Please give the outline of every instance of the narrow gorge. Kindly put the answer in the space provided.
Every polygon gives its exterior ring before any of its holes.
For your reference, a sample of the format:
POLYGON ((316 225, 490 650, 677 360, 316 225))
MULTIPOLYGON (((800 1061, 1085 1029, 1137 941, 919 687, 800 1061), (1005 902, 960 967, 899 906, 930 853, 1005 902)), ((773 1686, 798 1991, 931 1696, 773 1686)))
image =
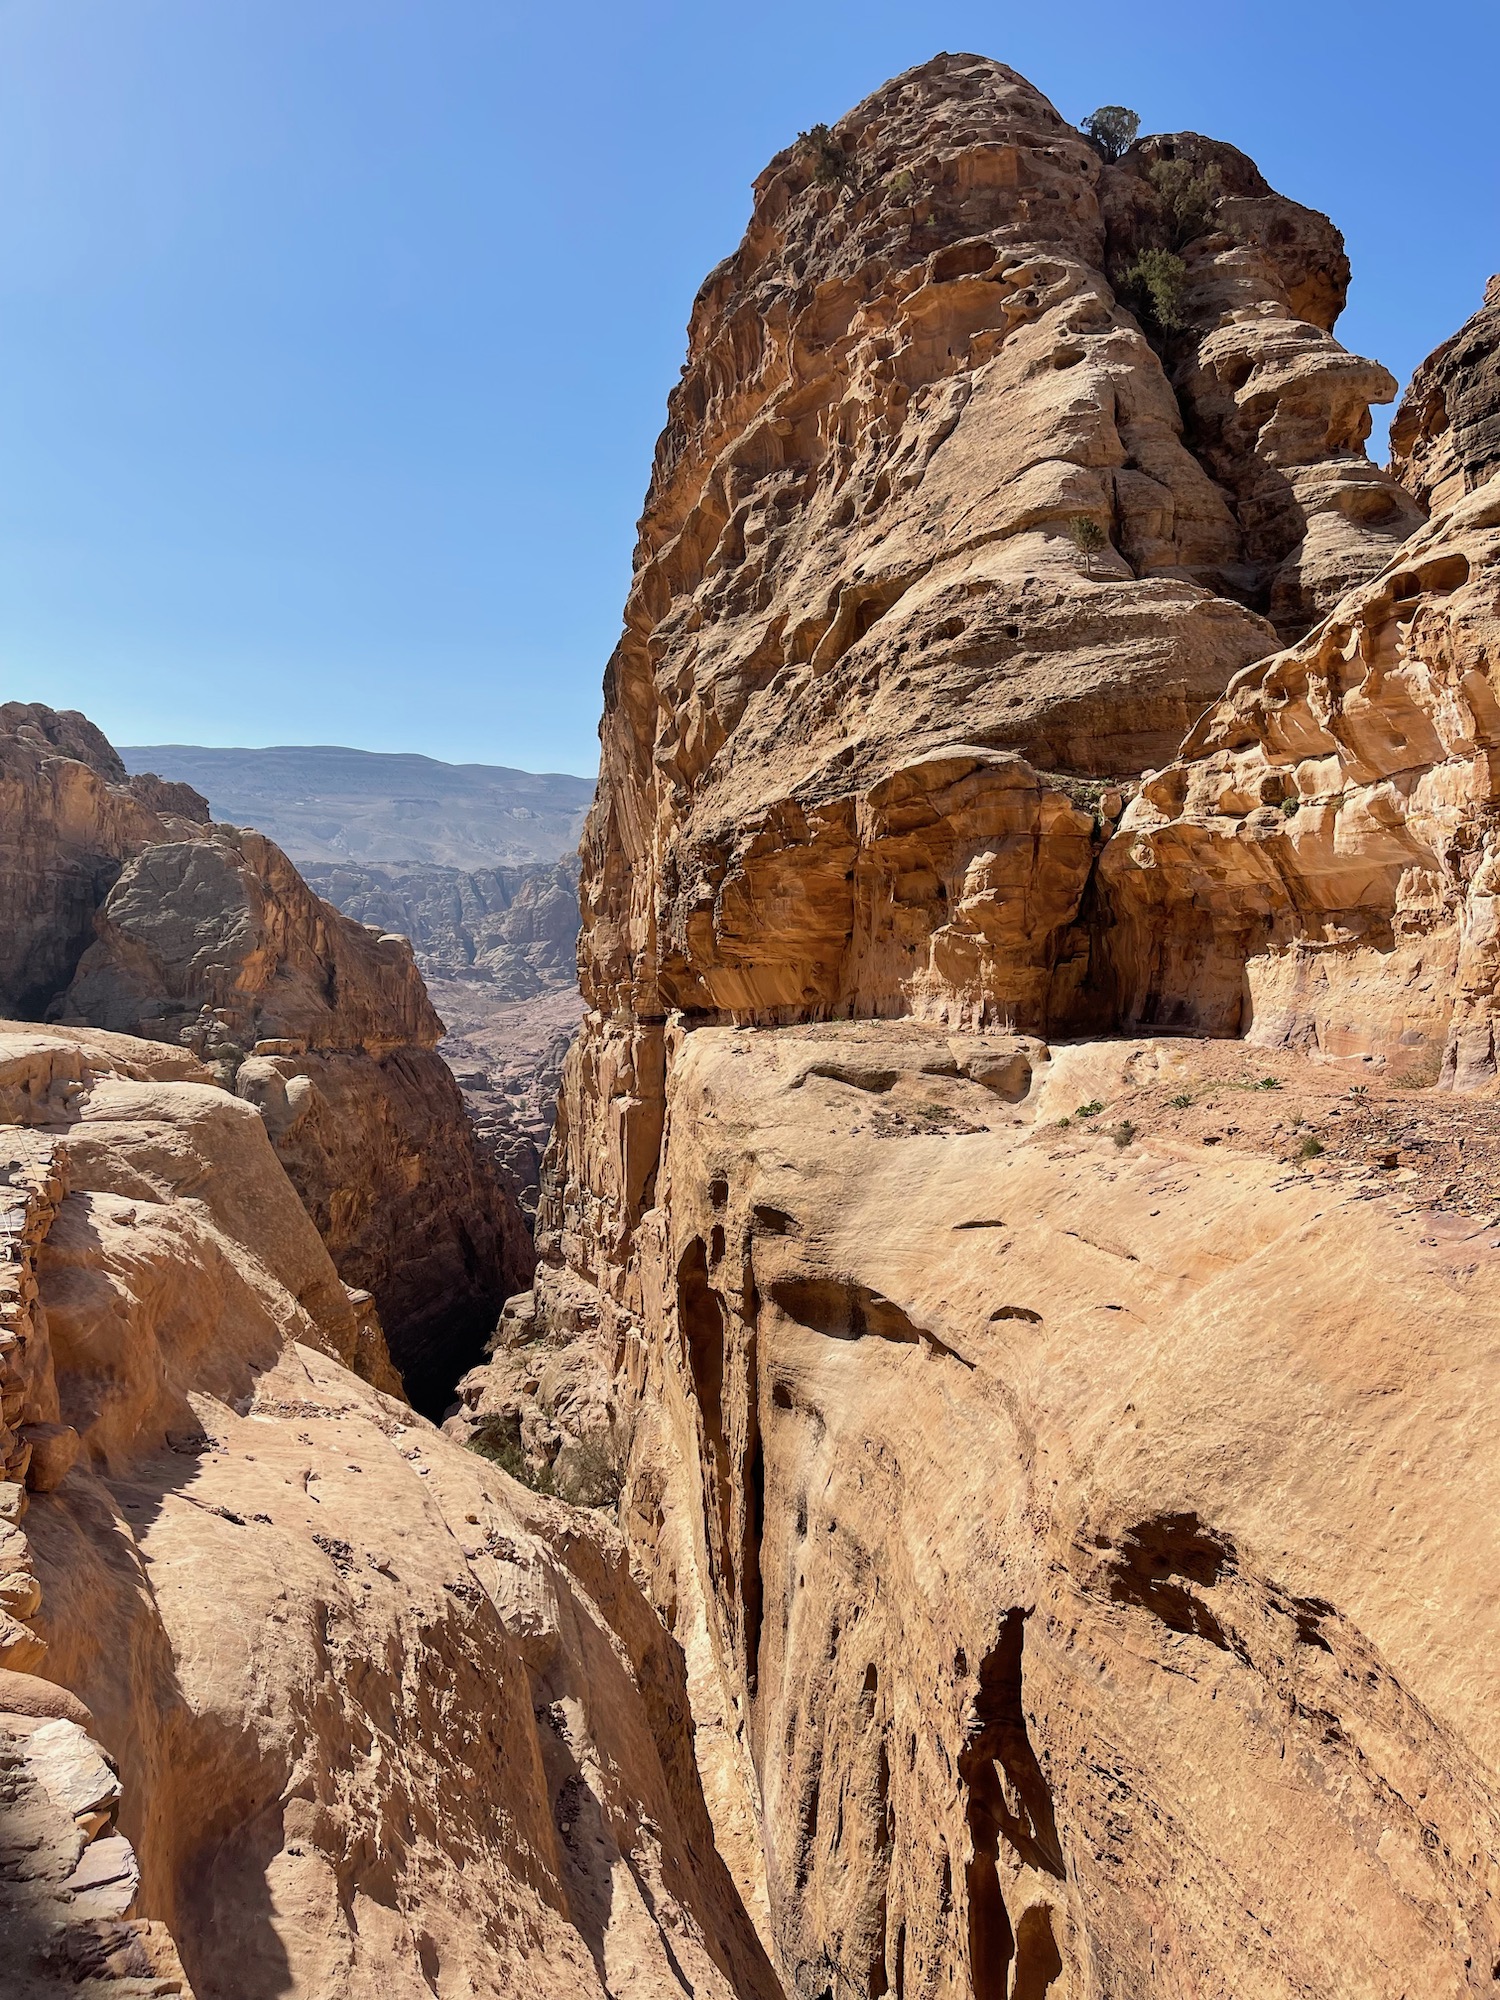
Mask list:
POLYGON ((703 283, 651 473, 621 640, 605 672, 599 787, 582 842, 581 1027, 565 1060, 532 1241, 512 1188, 471 1126, 407 938, 338 913, 264 834, 216 823, 192 787, 126 767, 84 717, 20 703, 0 707, 0 1089, 8 1255, 0 1279, 0 1968, 17 1994, 672 2000, 1460 2000, 1500 1981, 1497 1465, 1486 1386, 1500 1372, 1500 381, 1495 294, 1418 372, 1396 414, 1388 469, 1365 446, 1394 378, 1335 339, 1351 274, 1340 234, 1228 144, 1185 131, 1101 145, 1000 62, 942 54, 785 148, 758 178, 745 240, 703 283))

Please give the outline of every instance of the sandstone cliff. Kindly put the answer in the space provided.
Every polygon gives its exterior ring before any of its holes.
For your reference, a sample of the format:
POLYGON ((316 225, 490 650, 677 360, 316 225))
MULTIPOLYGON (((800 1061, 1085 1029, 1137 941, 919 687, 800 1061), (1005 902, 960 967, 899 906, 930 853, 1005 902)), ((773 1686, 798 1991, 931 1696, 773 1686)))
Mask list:
POLYGON ((109 1034, 7 1025, 0 1033, 0 1140, 12 1258, 0 1271, 0 1603, 0 1908, 7 1992, 180 1993, 183 1967, 199 2000, 463 1993, 656 2000, 670 1992, 774 2000, 776 1983, 717 1855, 693 1764, 681 1657, 630 1580, 620 1538, 595 1518, 537 1499, 348 1370, 361 1338, 359 1317, 250 1104, 227 1093, 188 1053, 109 1034))
POLYGON ((648 496, 624 636, 606 677, 600 791, 583 846, 585 1027, 565 1069, 531 1298, 516 1303, 450 1430, 504 1433, 535 1469, 618 1453, 631 1558, 685 1650, 705 1787, 722 1851, 799 1999, 1480 1994, 1499 1960, 1484 1389, 1500 1346, 1491 1251, 1495 1117, 1473 1110, 1450 1132, 1420 1086, 1492 1074, 1491 669, 1497 634, 1491 488, 1435 518, 1364 454, 1369 402, 1396 385, 1332 338, 1349 271, 1332 225, 1273 192, 1241 153, 1190 133, 1144 140, 1111 165, 1002 65, 942 56, 779 157, 760 179, 747 239, 701 291, 648 496), (1433 1173, 1468 1142, 1491 1172, 1433 1173))
POLYGON ((277 1150, 346 1280, 374 1295, 399 1365, 416 1400, 440 1408, 459 1367, 476 1352, 505 1295, 530 1274, 530 1241, 513 1197, 475 1146, 456 1085, 434 1048, 442 1032, 404 938, 371 933, 316 898, 278 848, 257 834, 211 824, 203 801, 185 785, 126 775, 108 745, 84 719, 13 703, 0 710, 0 763, 5 791, 0 828, 0 889, 7 919, 0 951, 0 1006, 22 1014, 150 1036, 201 1055, 220 1083, 258 1106, 277 1150))
POLYGON ((1486 482, 1500 467, 1500 278, 1490 279, 1483 308, 1417 369, 1392 423, 1391 438, 1393 471, 1428 508, 1444 507, 1486 482))

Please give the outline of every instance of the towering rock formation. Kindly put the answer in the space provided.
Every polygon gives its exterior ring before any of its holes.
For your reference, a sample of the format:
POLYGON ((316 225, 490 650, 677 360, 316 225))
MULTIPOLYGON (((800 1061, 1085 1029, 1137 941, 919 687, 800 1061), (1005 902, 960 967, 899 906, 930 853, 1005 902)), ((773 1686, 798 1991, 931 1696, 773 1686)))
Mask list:
POLYGON ((0 709, 0 890, 6 919, 0 950, 0 1010, 152 1037, 190 1050, 210 1064, 219 1082, 258 1106, 277 1150, 347 1282, 373 1295, 411 1395, 439 1410, 459 1369, 477 1353, 505 1294, 530 1275, 530 1239, 513 1197, 475 1146, 457 1087, 434 1047, 442 1032, 403 937, 375 934, 314 897, 281 851, 259 835, 210 824, 205 804, 189 787, 126 774, 107 742, 83 718, 12 703, 0 709))
POLYGON ((464 1384, 469 1413, 560 1464, 581 1437, 626 1453, 623 1522, 635 1565, 686 1651, 700 1762, 722 1849, 798 2000, 1339 1994, 1487 1992, 1500 1950, 1489 1857, 1500 1851, 1487 1662, 1497 1637, 1482 1391, 1500 1351, 1500 1270, 1431 1181, 1350 1152, 1345 1115, 1407 1117, 1385 1079, 1448 1048, 1461 1080, 1490 1061, 1489 779, 1495 596, 1487 493, 1438 522, 1363 454, 1370 402, 1395 384, 1332 338, 1349 271, 1332 225, 1273 192, 1242 154, 1189 133, 1145 140, 1111 165, 1001 64, 940 56, 772 161, 743 246, 703 287, 648 497, 624 637, 607 673, 601 787, 583 850, 585 1026, 565 1072, 534 1296, 508 1313, 497 1360, 464 1384), (1048 1047, 1045 1035, 1142 1024, 1233 1035, 1274 1022, 1272 1058, 1176 1035, 1048 1047), (1304 1053, 1369 1056, 1356 1091, 1304 1053))

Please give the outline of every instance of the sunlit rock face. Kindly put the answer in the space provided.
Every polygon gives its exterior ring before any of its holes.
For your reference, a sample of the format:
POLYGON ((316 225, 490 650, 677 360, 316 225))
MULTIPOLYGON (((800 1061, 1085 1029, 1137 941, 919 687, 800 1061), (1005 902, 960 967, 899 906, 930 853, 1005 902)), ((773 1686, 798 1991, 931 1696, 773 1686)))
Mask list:
POLYGON ((1477 1465, 1465 1389, 1493 1364, 1496 1280, 1484 1261, 1460 1305, 1414 1195, 1303 1150, 1312 1106, 1334 1134, 1348 1094, 1336 1058, 1483 1068, 1486 878, 1468 855, 1487 800, 1488 517, 1438 522, 1364 452, 1370 407, 1396 385, 1332 337, 1349 271, 1333 225, 1272 191, 1243 154, 1193 133, 1148 138, 1108 164, 1015 73, 973 57, 939 57, 771 162, 743 245, 705 283, 658 451, 623 637, 607 678, 601 789, 583 849, 585 1027, 565 1069, 532 1292, 509 1310, 495 1361, 466 1379, 454 1433, 501 1429, 536 1471, 612 1453, 634 1565, 686 1651, 700 1765, 721 1848, 793 1994, 1092 2000, 1120 1994, 1469 1992, 1494 1964, 1486 1555, 1425 1565, 1471 1517, 1443 1464, 1477 1465))

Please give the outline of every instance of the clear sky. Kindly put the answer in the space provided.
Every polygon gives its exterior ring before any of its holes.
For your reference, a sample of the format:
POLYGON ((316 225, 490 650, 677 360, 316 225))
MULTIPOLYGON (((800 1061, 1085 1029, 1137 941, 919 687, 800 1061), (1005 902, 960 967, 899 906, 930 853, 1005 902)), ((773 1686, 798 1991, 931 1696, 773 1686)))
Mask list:
POLYGON ((0 0, 0 695, 84 708, 117 742, 326 742, 593 774, 601 671, 615 637, 650 456, 698 282, 742 234, 753 175, 800 128, 837 116, 888 76, 944 48, 989 53, 1021 70, 1075 121, 1103 100, 1135 106, 1147 131, 1192 127, 1242 146, 1281 191, 1329 212, 1346 233, 1356 278, 1340 337, 1404 375, 1475 308, 1500 256, 1500 159, 1493 128, 1500 13, 1492 0, 1114 4, 885 4, 885 0, 504 4, 502 0, 0 0))

